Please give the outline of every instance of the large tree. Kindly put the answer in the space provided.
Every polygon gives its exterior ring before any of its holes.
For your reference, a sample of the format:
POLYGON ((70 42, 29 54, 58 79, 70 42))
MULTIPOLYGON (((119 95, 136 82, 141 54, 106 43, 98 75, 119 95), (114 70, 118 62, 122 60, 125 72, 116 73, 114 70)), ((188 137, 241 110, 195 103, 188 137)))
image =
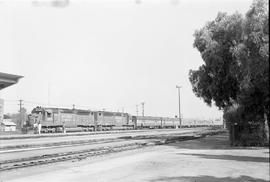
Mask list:
POLYGON ((244 17, 238 13, 228 15, 225 13, 219 13, 215 20, 209 22, 202 28, 195 32, 194 46, 201 54, 204 64, 200 66, 198 70, 190 70, 189 76, 195 95, 201 97, 209 106, 213 103, 221 109, 225 110, 229 107, 235 105, 240 106, 243 113, 242 121, 267 121, 269 127, 269 37, 269 30, 268 25, 269 17, 268 0, 255 0, 244 17))

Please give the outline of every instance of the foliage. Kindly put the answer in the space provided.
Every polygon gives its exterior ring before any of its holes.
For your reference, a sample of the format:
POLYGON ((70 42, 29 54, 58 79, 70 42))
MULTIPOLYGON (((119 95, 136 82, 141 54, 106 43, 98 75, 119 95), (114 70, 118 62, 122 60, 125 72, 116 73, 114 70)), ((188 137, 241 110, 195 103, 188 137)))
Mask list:
POLYGON ((237 13, 233 15, 229 16, 224 13, 219 13, 217 17, 214 21, 206 23, 208 24, 200 30, 195 32, 195 38, 194 45, 200 52, 205 64, 199 67, 199 70, 190 70, 190 80, 193 86, 193 90, 198 97, 202 97, 207 104, 211 105, 213 100, 218 108, 223 108, 227 106, 232 105, 236 99, 240 89, 239 80, 239 72, 236 70, 239 70, 239 66, 233 56, 231 49, 236 43, 240 41, 242 30, 241 26, 243 19, 241 15, 237 13))
MULTIPOLYGON (((244 125, 251 122, 259 123, 264 126, 268 123, 269 128, 269 35, 269 12, 267 0, 255 0, 244 17, 237 12, 231 15, 224 13, 218 13, 216 19, 207 23, 204 27, 199 30, 195 31, 194 47, 198 49, 205 64, 200 66, 198 70, 190 70, 189 77, 195 95, 203 99, 210 106, 214 103, 219 109, 223 109, 224 113, 224 119, 232 123, 238 123, 244 125)), ((250 139, 251 134, 243 131, 241 141, 246 144, 250 139)), ((268 141, 269 133, 269 129, 265 128, 264 136, 268 141)), ((255 136, 262 136, 260 132, 255 136)))
POLYGON ((241 106, 245 116, 244 120, 262 120, 265 112, 269 118, 269 33, 268 22, 269 18, 268 1, 264 0, 255 0, 251 6, 249 11, 243 16, 237 12, 231 15, 224 13, 219 13, 215 20, 209 22, 202 28, 195 32, 194 46, 201 54, 204 64, 200 66, 198 70, 190 70, 189 76, 195 95, 201 97, 209 106, 213 103, 222 110, 236 104, 241 106))
POLYGON ((18 113, 9 115, 9 116, 11 120, 11 121, 15 123, 17 128, 21 128, 22 124, 22 122, 25 123, 27 119, 27 112, 26 108, 22 108, 21 111, 21 113, 18 113))

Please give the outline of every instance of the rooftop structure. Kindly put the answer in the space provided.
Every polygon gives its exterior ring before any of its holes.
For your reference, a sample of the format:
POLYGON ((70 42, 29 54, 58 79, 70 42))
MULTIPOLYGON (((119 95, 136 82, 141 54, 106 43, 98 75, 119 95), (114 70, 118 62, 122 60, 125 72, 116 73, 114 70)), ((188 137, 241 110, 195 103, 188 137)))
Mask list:
MULTIPOLYGON (((23 77, 23 76, 16 75, 4 73, 0 72, 0 90, 1 90, 5 88, 15 84, 18 83, 19 79, 23 77)), ((4 104, 4 100, 0 98, 0 122, 4 121, 3 120, 4 104)), ((13 128, 12 129, 13 131, 13 128)))
POLYGON ((19 79, 23 77, 23 76, 9 74, 0 72, 0 90, 1 90, 7 87, 15 84, 18 83, 19 79))
POLYGON ((9 119, 7 120, 3 120, 0 124, 0 131, 16 131, 16 124, 9 119))

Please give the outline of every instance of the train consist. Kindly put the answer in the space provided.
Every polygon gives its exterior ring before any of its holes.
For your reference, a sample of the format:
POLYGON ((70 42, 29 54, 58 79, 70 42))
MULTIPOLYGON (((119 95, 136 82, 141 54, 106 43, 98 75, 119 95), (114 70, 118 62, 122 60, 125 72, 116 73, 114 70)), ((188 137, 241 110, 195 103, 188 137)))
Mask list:
MULTIPOLYGON (((146 116, 134 116, 130 114, 126 113, 119 112, 97 111, 75 109, 55 108, 35 107, 29 116, 29 125, 41 124, 42 128, 42 132, 62 132, 66 130, 69 131, 90 131, 113 130, 132 129, 155 128, 174 128, 179 127, 179 118, 158 117, 146 116)), ((181 126, 184 127, 210 126, 218 124, 212 121, 202 120, 188 120, 184 119, 181 126)))

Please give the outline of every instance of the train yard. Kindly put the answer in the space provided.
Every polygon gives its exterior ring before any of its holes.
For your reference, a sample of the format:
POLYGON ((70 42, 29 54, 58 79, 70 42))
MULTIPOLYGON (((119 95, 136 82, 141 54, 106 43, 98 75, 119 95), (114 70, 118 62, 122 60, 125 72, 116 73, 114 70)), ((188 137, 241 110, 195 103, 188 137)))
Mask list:
POLYGON ((1 145, 0 152, 0 171, 6 171, 33 166, 42 165, 59 162, 68 161, 78 161, 86 158, 113 153, 147 147, 157 145, 167 144, 175 141, 195 139, 203 136, 223 132, 223 130, 206 127, 202 128, 188 128, 173 130, 150 130, 130 131, 110 133, 98 133, 95 135, 93 131, 90 136, 86 134, 73 136, 69 135, 58 135, 59 137, 52 137, 48 135, 38 136, 40 135, 34 135, 30 138, 18 138, 18 136, 13 138, 0 138, 1 145))

